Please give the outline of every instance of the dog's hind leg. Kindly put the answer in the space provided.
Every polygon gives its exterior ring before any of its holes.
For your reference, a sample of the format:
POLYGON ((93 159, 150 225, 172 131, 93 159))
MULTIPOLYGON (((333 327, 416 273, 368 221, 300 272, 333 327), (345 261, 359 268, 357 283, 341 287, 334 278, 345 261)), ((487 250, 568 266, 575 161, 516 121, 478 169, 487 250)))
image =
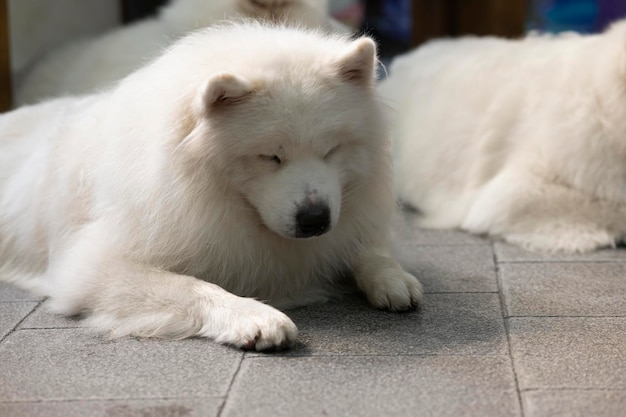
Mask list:
POLYGON ((105 241, 98 239, 98 233, 85 232, 68 250, 52 262, 48 274, 53 311, 70 315, 83 312, 88 315, 88 324, 115 337, 130 335, 141 337, 182 338, 195 336, 211 338, 220 343, 232 345, 240 348, 261 350, 287 347, 293 344, 297 336, 297 328, 286 315, 272 307, 250 298, 243 298, 230 293, 218 286, 195 278, 144 265, 129 259, 105 241))
POLYGON ((626 232, 626 205, 598 199, 573 188, 532 175, 526 172, 520 173, 511 170, 500 174, 484 187, 462 225, 462 229, 475 233, 502 237, 504 240, 532 251, 573 253, 590 251, 602 247, 614 247, 616 243, 626 232))

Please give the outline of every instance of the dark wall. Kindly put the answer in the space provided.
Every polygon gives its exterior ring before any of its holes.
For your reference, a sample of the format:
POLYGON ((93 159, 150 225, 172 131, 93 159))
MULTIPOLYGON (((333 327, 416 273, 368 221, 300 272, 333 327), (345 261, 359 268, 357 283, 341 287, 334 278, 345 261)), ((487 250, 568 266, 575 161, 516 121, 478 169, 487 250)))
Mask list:
POLYGON ((155 13, 158 8, 167 2, 167 0, 120 0, 121 4, 122 18, 123 22, 128 23, 137 20, 155 13))

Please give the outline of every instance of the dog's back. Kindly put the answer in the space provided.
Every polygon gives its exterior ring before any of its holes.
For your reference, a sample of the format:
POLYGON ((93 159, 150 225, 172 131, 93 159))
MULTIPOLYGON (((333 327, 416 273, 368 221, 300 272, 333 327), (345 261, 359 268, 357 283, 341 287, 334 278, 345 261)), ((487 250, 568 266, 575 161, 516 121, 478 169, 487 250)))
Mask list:
POLYGON ((623 138, 626 133, 626 95, 623 87, 626 80, 626 23, 622 22, 600 35, 532 35, 522 40, 475 38, 435 42, 401 58, 392 66, 391 77, 381 87, 381 91, 396 109, 394 152, 397 191, 402 199, 422 210, 421 225, 429 227, 460 228, 477 233, 488 233, 535 250, 581 251, 612 244, 623 234, 620 205, 626 202, 624 187, 626 148, 623 138))
POLYGON ((612 66, 616 68, 615 55, 603 39, 609 35, 584 36, 567 34, 559 36, 533 35, 521 40, 509 40, 494 38, 467 38, 432 42, 394 61, 389 79, 382 83, 379 90, 395 110, 394 156, 398 194, 408 202, 419 207, 426 215, 423 225, 435 227, 459 227, 479 188, 493 178, 511 158, 523 158, 526 150, 544 146, 544 136, 554 136, 555 121, 567 118, 578 107, 592 105, 581 100, 592 100, 600 78, 596 67, 609 74, 612 66), (602 54, 611 55, 610 60, 602 58, 602 54))

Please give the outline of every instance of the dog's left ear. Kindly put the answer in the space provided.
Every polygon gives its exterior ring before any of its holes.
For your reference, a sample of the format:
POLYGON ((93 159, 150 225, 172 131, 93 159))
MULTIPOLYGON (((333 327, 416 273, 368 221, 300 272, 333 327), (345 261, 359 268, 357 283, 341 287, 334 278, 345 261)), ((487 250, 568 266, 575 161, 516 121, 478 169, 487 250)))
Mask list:
POLYGON ((254 90, 252 83, 242 77, 233 74, 225 73, 212 76, 201 88, 199 97, 201 108, 208 110, 230 106, 242 101, 250 97, 254 90))
POLYGON ((370 86, 374 85, 376 71, 375 73, 377 59, 376 56, 376 46, 373 40, 369 38, 361 38, 352 42, 348 51, 338 60, 337 64, 340 76, 346 81, 366 86, 370 86))

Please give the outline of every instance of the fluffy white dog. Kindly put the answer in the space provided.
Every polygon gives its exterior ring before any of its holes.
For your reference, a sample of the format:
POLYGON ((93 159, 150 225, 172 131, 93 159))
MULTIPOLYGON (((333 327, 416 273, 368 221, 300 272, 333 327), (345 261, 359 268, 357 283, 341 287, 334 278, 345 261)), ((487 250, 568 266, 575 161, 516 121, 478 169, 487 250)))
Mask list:
POLYGON ((268 28, 254 23, 200 31, 179 41, 168 52, 109 91, 81 98, 66 98, 20 109, 0 117, 0 276, 52 297, 53 310, 68 315, 87 312, 93 325, 112 334, 163 337, 205 336, 237 347, 264 349, 291 345, 298 330, 285 314, 249 296, 286 308, 327 299, 340 276, 350 272, 373 306, 394 310, 412 309, 422 298, 421 284, 388 255, 388 226, 394 203, 387 127, 375 88, 375 45, 368 37, 355 40, 286 28, 268 28))
POLYGON ((391 76, 379 89, 395 108, 394 158, 397 190, 401 198, 421 211, 421 226, 438 228, 461 228, 470 232, 498 236, 530 250, 553 252, 582 252, 605 246, 613 246, 626 235, 626 23, 619 23, 603 34, 591 36, 569 34, 558 36, 533 36, 515 41, 491 38, 435 41, 396 60, 391 67, 391 76))
POLYGON ((71 94, 90 93, 109 86, 142 66, 161 53, 164 48, 189 32, 201 28, 207 27, 225 19, 254 18, 313 28, 322 27, 330 30, 347 31, 342 25, 328 17, 328 0, 174 0, 164 7, 157 16, 112 31, 100 37, 77 42, 50 53, 29 72, 16 88, 16 105, 30 104, 48 98, 71 94))

